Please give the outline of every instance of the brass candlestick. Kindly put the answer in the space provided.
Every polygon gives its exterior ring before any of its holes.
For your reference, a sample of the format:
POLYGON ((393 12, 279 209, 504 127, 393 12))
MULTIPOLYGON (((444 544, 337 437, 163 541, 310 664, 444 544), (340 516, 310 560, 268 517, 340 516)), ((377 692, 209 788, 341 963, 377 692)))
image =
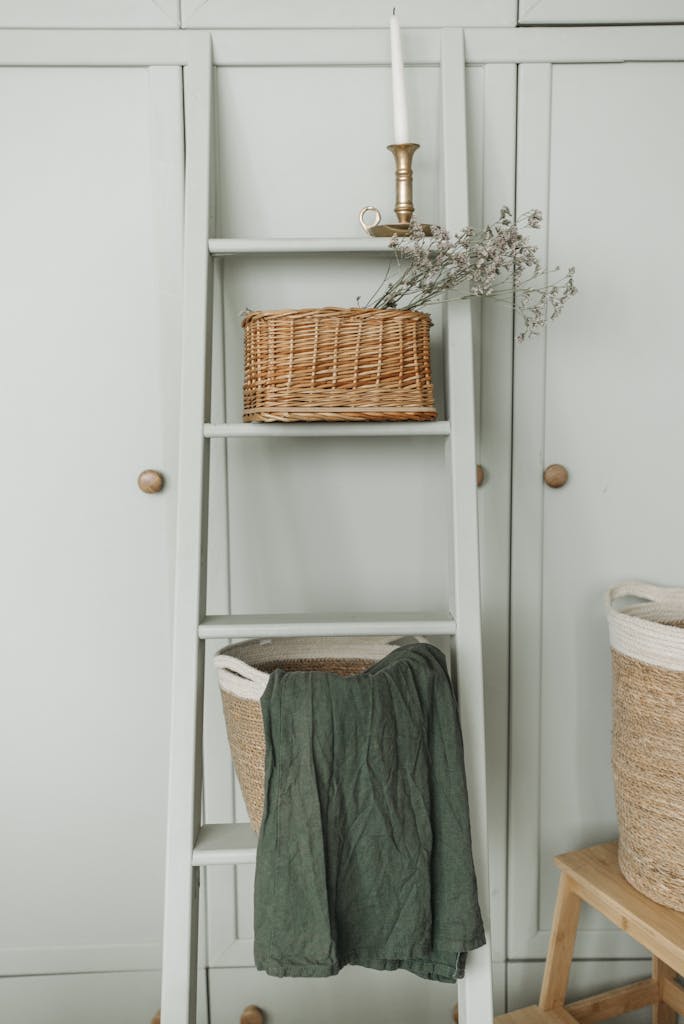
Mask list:
MULTIPOLYGON (((391 224, 382 224, 382 215, 376 206, 367 206, 362 209, 359 216, 360 222, 366 233, 374 237, 386 237, 394 235, 405 235, 409 232, 410 222, 414 212, 413 197, 413 182, 412 163, 413 155, 420 145, 413 143, 401 143, 387 146, 395 158, 395 190, 396 200, 394 209, 399 223, 391 224), (372 213, 374 217, 373 223, 367 223, 365 218, 367 213, 372 213)), ((431 235, 430 225, 423 224, 422 229, 426 235, 431 235)))

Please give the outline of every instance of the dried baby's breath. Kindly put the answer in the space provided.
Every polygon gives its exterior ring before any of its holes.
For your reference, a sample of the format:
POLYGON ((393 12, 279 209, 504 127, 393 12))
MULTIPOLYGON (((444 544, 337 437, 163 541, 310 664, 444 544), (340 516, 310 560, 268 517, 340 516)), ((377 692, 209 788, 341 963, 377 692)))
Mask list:
POLYGON ((574 281, 574 266, 556 280, 550 281, 538 258, 538 250, 521 231, 520 227, 539 228, 542 222, 541 211, 534 209, 515 219, 507 207, 503 207, 497 220, 479 231, 469 226, 453 235, 438 225, 431 226, 432 235, 427 237, 420 224, 412 222, 407 236, 392 236, 389 244, 398 257, 395 271, 390 270, 366 306, 377 308, 412 309, 455 298, 490 297, 509 302, 519 314, 522 326, 518 341, 539 332, 549 320, 559 316, 566 301, 577 292, 574 281))

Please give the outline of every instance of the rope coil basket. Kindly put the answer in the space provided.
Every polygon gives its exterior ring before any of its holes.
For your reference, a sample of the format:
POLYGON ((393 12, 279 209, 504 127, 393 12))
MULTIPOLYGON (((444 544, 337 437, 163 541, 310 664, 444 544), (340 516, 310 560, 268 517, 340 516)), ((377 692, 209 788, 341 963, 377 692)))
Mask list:
POLYGON ((606 596, 613 674, 613 741, 612 758, 619 832, 618 859, 622 874, 636 889, 658 903, 684 912, 684 686, 684 590, 634 582, 617 585, 606 596), (638 601, 618 610, 614 602, 629 597, 638 601))
POLYGON ((234 766, 253 829, 259 831, 263 814, 265 766, 265 740, 260 701, 266 687, 270 673, 278 668, 288 671, 302 670, 332 672, 344 677, 359 674, 381 660, 404 641, 388 637, 335 637, 331 638, 288 638, 245 642, 228 646, 219 651, 214 660, 218 673, 227 733, 234 766))
POLYGON ((328 308, 250 312, 243 320, 245 360, 243 397, 245 422, 427 420, 436 419, 430 364, 429 332, 432 322, 428 314, 412 310, 362 308, 354 309, 328 308))

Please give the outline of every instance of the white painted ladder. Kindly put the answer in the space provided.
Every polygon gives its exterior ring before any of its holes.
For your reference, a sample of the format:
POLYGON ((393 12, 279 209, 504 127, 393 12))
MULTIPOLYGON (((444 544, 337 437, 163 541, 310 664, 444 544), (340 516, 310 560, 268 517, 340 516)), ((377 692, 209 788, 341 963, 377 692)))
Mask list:
MULTIPOLYGON (((202 59, 192 61, 185 69, 187 147, 182 386, 180 433, 178 531, 175 592, 174 649, 161 1024, 191 1024, 195 1022, 200 866, 215 864, 238 864, 256 860, 256 838, 248 824, 201 825, 204 640, 270 636, 419 634, 449 638, 453 671, 457 678, 470 801, 474 856, 484 920, 489 933, 483 681, 479 584, 473 348, 469 302, 451 303, 446 318, 445 365, 447 420, 435 423, 319 424, 210 424, 212 260, 231 254, 386 252, 386 241, 365 239, 275 240, 213 239, 211 199, 213 58, 209 34, 202 59), (378 614, 359 619, 352 611, 346 616, 258 615, 206 617, 206 556, 208 513, 209 441, 210 437, 296 436, 305 430, 307 436, 362 436, 431 435, 444 442, 452 505, 453 540, 450 607, 427 614, 378 614)), ((451 228, 469 223, 463 32, 449 28, 442 33, 443 167, 445 223, 451 228)), ((458 987, 460 1024, 486 1024, 493 1019, 490 944, 469 954, 466 975, 458 987)))

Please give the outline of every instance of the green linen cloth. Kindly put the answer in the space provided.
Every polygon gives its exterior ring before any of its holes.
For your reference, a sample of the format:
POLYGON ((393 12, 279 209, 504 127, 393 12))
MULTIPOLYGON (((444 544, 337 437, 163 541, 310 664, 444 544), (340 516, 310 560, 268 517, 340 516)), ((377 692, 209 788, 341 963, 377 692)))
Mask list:
POLYGON ((348 963, 386 971, 403 968, 423 978, 451 982, 463 975, 466 952, 485 943, 473 867, 461 733, 456 700, 442 653, 430 644, 417 643, 398 648, 364 673, 346 678, 328 672, 275 670, 271 675, 261 702, 266 737, 265 806, 258 844, 255 886, 255 966, 273 976, 322 977, 334 975, 348 963))

